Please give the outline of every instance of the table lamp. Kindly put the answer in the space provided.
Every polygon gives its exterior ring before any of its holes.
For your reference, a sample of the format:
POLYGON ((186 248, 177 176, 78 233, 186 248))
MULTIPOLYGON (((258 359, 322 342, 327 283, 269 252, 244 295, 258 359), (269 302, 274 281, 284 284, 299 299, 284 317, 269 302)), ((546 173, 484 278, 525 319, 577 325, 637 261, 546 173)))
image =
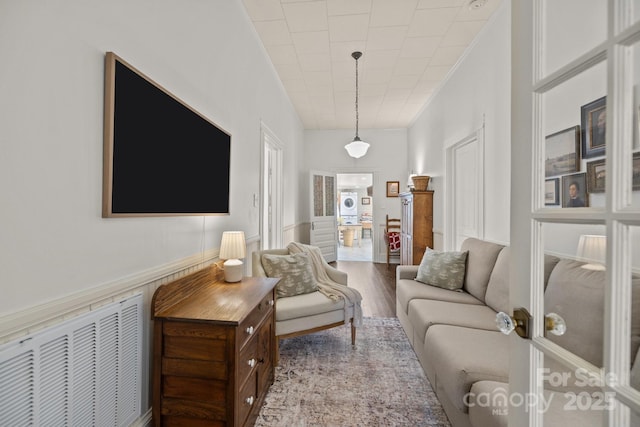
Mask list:
POLYGON ((606 257, 606 236, 602 235, 581 235, 578 244, 577 255, 580 261, 588 262, 582 268, 593 270, 605 270, 604 264, 606 257))
POLYGON ((224 268, 225 281, 231 283, 242 281, 243 273, 243 263, 240 258, 245 258, 246 252, 245 237, 243 231, 227 231, 223 232, 220 250, 219 253, 219 258, 226 260, 223 264, 224 268))

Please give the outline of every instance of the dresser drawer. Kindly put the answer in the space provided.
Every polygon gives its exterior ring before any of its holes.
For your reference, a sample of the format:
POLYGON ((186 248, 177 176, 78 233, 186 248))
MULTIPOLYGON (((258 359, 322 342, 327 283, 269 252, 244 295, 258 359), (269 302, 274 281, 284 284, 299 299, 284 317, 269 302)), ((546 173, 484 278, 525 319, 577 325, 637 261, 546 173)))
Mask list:
POLYGON ((239 348, 243 347, 251 337, 257 334, 259 325, 265 317, 272 312, 275 300, 274 297, 274 290, 264 297, 261 301, 252 311, 239 326, 236 341, 239 348))
POLYGON ((236 361, 238 373, 238 384, 242 386, 249 375, 259 363, 258 358, 258 345, 259 331, 256 331, 252 337, 242 349, 239 354, 238 360, 236 361))
POLYGON ((253 372, 246 382, 240 389, 238 396, 238 412, 240 421, 237 425, 244 425, 246 419, 251 410, 258 404, 257 387, 257 375, 253 372))

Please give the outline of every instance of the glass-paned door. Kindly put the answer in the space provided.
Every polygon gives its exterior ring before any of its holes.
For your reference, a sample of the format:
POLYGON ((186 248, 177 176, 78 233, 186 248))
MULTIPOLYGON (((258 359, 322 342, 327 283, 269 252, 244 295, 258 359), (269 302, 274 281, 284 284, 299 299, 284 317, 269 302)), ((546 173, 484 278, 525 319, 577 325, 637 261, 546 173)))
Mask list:
POLYGON ((512 193, 511 216, 512 278, 509 297, 514 308, 525 307, 533 317, 531 338, 510 337, 510 395, 519 397, 509 409, 509 426, 577 425, 638 426, 640 410, 640 173, 640 25, 637 0, 518 0, 512 2, 512 193), (567 326, 564 334, 555 335, 558 323, 567 326))

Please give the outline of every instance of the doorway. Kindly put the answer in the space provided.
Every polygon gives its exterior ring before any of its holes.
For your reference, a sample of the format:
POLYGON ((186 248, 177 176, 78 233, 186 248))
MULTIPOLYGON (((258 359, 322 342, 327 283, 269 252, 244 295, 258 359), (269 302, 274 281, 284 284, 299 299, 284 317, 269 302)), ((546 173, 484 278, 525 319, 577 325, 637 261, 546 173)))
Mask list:
POLYGON ((373 262, 373 247, 374 221, 373 214, 374 210, 373 187, 373 173, 337 173, 338 213, 338 261, 358 261, 373 262))

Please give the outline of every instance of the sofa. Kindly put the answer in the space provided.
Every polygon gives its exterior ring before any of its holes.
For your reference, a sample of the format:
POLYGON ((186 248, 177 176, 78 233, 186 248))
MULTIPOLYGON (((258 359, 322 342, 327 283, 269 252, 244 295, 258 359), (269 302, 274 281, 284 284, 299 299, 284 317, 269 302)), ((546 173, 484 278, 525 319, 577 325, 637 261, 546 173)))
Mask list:
MULTIPOLYGON (((396 273, 396 312, 412 346, 453 427, 490 427, 507 426, 509 389, 509 337, 497 330, 496 312, 512 313, 509 303, 509 247, 469 237, 463 242, 460 253, 466 252, 463 289, 451 290, 416 281, 419 266, 398 266, 396 273)), ((546 255, 544 265, 545 311, 558 313, 567 322, 567 331, 563 336, 548 335, 551 340, 597 366, 603 366, 604 294, 605 272, 585 269, 582 262, 546 255)), ((569 381, 562 384, 545 384, 545 395, 554 397, 544 415, 545 425, 580 426, 600 426, 606 411, 565 411, 563 400, 566 390, 586 391, 573 382, 569 381)), ((633 279, 631 361, 638 359, 638 346, 640 342, 640 302, 637 298, 640 281, 633 279)), ((640 360, 631 365, 631 384, 640 390, 640 360)), ((552 372, 567 371, 548 357, 544 365, 552 372)))

